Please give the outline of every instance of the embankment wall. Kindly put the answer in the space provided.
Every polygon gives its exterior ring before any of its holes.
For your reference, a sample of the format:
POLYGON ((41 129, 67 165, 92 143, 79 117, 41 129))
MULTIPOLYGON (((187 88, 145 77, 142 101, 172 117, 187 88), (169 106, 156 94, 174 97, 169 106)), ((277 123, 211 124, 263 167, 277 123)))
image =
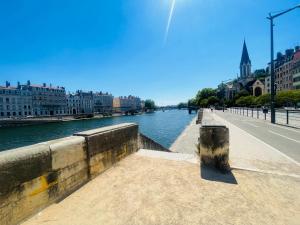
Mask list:
POLYGON ((127 123, 98 129, 75 134, 70 137, 55 140, 12 150, 6 151, 0 153, 0 225, 7 225, 16 224, 27 218, 54 202, 58 201, 71 193, 93 178, 107 169, 126 156, 138 150, 138 125, 127 123))

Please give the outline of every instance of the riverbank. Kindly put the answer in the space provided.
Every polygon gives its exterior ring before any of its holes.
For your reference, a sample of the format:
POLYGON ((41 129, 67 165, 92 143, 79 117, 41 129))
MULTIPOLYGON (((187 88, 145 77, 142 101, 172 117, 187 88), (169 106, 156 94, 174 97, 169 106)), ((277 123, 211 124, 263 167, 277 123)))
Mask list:
POLYGON ((180 134, 185 127, 191 122, 195 115, 190 115, 187 111, 177 110, 169 110, 164 112, 160 111, 153 113, 145 113, 140 115, 130 116, 120 116, 120 114, 115 114, 111 117, 96 117, 89 119, 71 120, 45 124, 39 124, 28 126, 0 128, 0 151, 21 147, 51 140, 66 137, 71 135, 74 133, 97 128, 129 122, 139 124, 140 131, 144 134, 163 146, 168 149, 180 134))
POLYGON ((117 224, 128 225, 140 225, 144 224, 151 225, 163 224, 174 225, 182 224, 197 225, 201 224, 212 225, 222 225, 233 224, 237 225, 252 224, 267 224, 280 225, 285 224, 294 225, 299 224, 299 182, 296 178, 239 170, 233 170, 231 174, 225 175, 201 168, 198 163, 189 162, 185 154, 177 153, 169 153, 145 150, 140 150, 121 161, 114 167, 106 171, 63 200, 47 208, 26 221, 21 225, 55 225, 59 224, 70 225, 87 225, 100 224, 113 225, 117 224))
POLYGON ((74 121, 87 120, 95 119, 108 118, 114 117, 125 116, 125 114, 118 113, 114 113, 114 114, 108 116, 98 115, 94 115, 93 117, 89 117, 84 115, 82 117, 70 116, 54 117, 50 117, 24 118, 10 119, 6 119, 0 120, 0 128, 9 127, 14 127, 27 126, 34 125, 51 123, 66 122, 74 121))
MULTIPOLYGON (((287 157, 279 151, 266 144, 248 133, 240 129, 225 119, 219 116, 218 112, 214 112, 204 111, 204 118, 208 119, 209 118, 218 122, 218 123, 226 125, 229 129, 230 135, 230 151, 229 155, 231 168, 245 170, 290 176, 291 176, 300 178, 300 168, 299 163, 296 162, 287 157)), ((178 137, 171 147, 170 151, 188 154, 194 154, 197 150, 196 146, 198 142, 200 125, 195 123, 195 118, 184 130, 178 137)))
POLYGON ((182 132, 171 146, 170 149, 173 152, 183 153, 188 154, 192 154, 196 153, 197 149, 197 145, 199 134, 199 126, 200 125, 196 124, 197 117, 195 117, 190 123, 182 132))

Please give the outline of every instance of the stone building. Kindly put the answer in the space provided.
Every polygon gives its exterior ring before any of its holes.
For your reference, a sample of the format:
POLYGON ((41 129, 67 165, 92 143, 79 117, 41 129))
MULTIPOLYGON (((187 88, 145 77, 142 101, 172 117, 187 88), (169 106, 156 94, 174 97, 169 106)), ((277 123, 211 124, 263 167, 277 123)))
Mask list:
POLYGON ((113 109, 113 98, 112 94, 99 92, 97 94, 96 92, 93 96, 94 112, 97 113, 112 113, 113 109))
POLYGON ((265 93, 265 87, 264 80, 262 80, 258 79, 254 81, 252 85, 252 95, 257 97, 265 93))
POLYGON ((56 87, 51 85, 51 83, 48 87, 45 82, 43 85, 35 85, 30 83, 32 82, 28 81, 27 80, 27 84, 23 85, 21 85, 21 89, 30 92, 32 97, 32 103, 33 115, 36 116, 58 116, 65 115, 67 114, 66 93, 65 88, 63 87, 56 86, 56 87))
POLYGON ((295 49, 296 51, 293 58, 293 63, 291 73, 293 77, 293 89, 300 89, 300 49, 298 45, 295 49))
POLYGON ((279 52, 278 54, 277 52, 277 57, 275 63, 275 74, 276 92, 277 92, 289 90, 292 90, 293 86, 293 76, 291 72, 293 64, 294 49, 288 49, 285 51, 285 55, 283 55, 279 52))
POLYGON ((93 92, 84 92, 80 90, 79 90, 74 94, 68 94, 67 97, 67 108, 68 114, 72 115, 85 114, 93 114, 94 112, 93 92))
POLYGON ((271 93, 271 75, 270 77, 269 75, 265 77, 265 83, 264 81, 265 85, 265 88, 264 93, 271 93))
POLYGON ((142 105, 141 99, 138 97, 133 96, 129 95, 128 97, 122 97, 124 96, 114 98, 113 101, 113 107, 115 112, 123 113, 133 111, 141 111, 142 105))
POLYGON ((5 87, 0 87, 0 113, 1 117, 15 117, 38 116, 52 116, 63 115, 67 114, 66 105, 66 96, 64 87, 58 87, 46 86, 46 84, 40 85, 32 85, 29 80, 25 85, 18 83, 17 87, 12 87, 8 81, 5 87))
POLYGON ((7 81, 5 86, 0 86, 0 118, 20 117, 33 116, 32 97, 32 93, 29 91, 25 89, 18 83, 17 87, 10 86, 10 83, 7 81))

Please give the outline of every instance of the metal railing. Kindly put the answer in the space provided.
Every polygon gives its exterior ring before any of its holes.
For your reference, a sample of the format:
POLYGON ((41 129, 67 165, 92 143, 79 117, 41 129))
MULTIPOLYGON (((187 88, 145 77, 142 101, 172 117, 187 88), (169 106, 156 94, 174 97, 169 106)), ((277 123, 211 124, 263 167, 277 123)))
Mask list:
MULTIPOLYGON (((275 120, 276 124, 287 125, 293 127, 300 128, 300 110, 280 109, 276 109, 275 112, 275 120)), ((231 113, 252 118, 265 120, 267 121, 271 121, 271 114, 270 110, 268 110, 261 108, 257 108, 237 107, 231 107, 233 108, 228 108, 228 111, 231 113)))

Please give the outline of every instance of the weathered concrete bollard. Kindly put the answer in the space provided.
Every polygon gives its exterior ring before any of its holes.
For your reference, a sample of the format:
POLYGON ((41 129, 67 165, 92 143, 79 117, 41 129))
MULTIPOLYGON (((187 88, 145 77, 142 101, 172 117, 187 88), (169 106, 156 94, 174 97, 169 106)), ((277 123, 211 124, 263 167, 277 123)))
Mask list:
POLYGON ((201 161, 204 165, 213 166, 218 169, 222 171, 230 171, 229 160, 229 130, 226 126, 220 125, 205 125, 200 128, 199 150, 201 161))
POLYGON ((203 109, 199 109, 198 113, 198 117, 196 121, 196 124, 201 124, 202 123, 203 113, 203 109))

